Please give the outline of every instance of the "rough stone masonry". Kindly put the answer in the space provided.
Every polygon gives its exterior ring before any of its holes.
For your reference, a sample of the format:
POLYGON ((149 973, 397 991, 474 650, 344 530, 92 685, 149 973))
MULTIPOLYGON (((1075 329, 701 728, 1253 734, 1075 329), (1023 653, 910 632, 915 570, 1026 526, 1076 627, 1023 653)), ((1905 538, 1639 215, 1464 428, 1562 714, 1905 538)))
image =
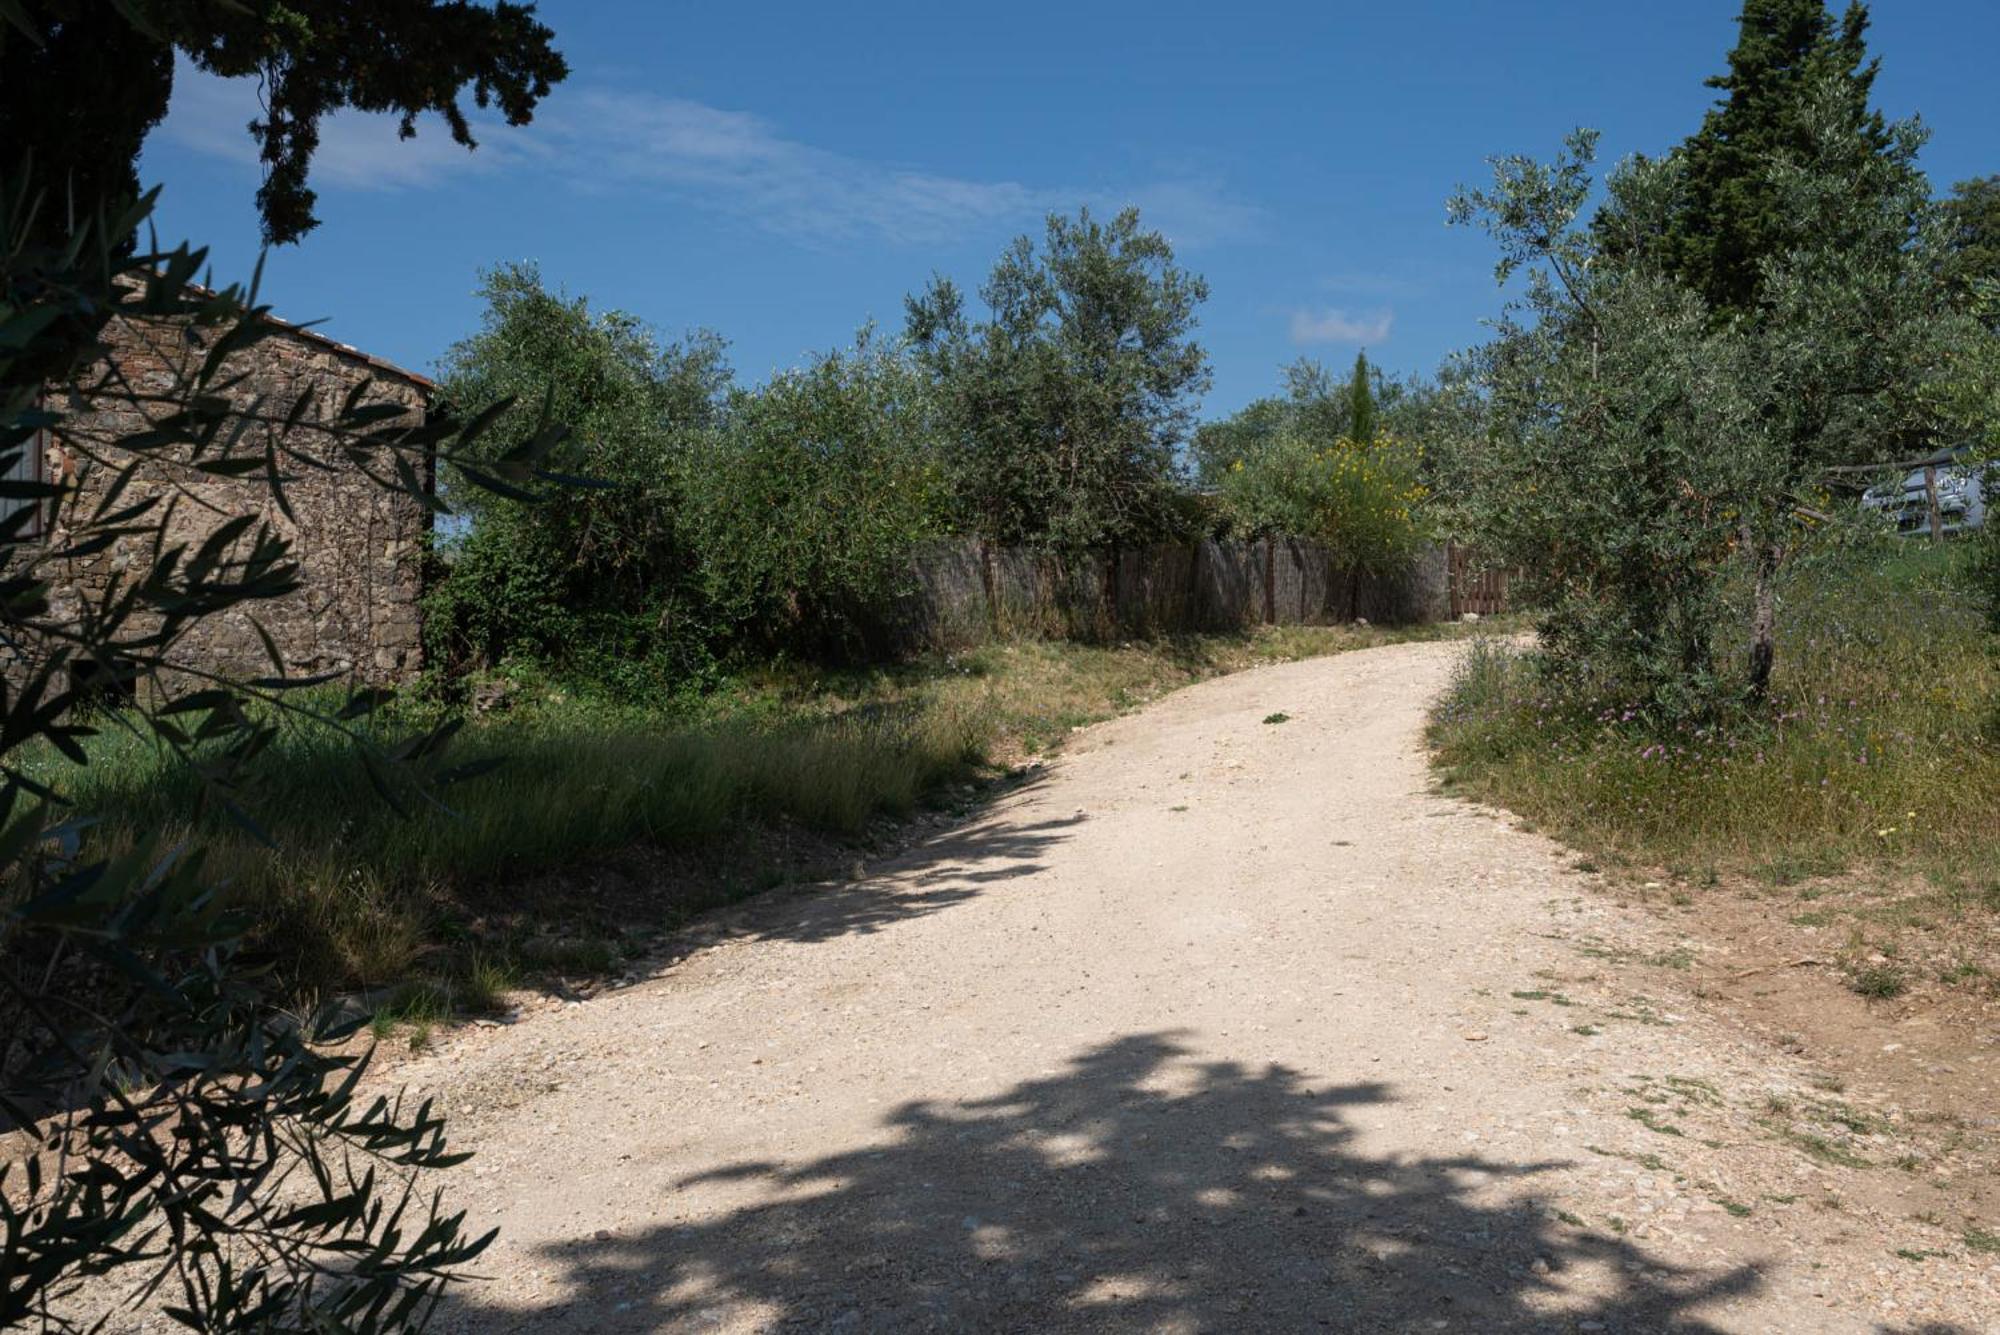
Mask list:
MULTIPOLYGON (((168 541, 198 546, 216 527, 233 517, 252 513, 289 539, 301 568, 300 588, 288 595, 202 619, 180 644, 176 657, 192 666, 238 676, 269 676, 272 664, 250 618, 270 633, 293 675, 344 671, 375 685, 406 679, 421 668, 422 557, 431 515, 418 499, 373 481, 337 449, 332 436, 314 426, 359 383, 369 382, 365 401, 402 404, 420 421, 433 388, 430 381, 299 327, 273 320, 267 336, 234 355, 221 377, 227 396, 246 410, 262 399, 264 413, 285 411, 309 385, 315 389, 313 409, 286 436, 286 445, 324 466, 293 462, 282 469, 295 522, 283 513, 261 472, 240 478, 217 477, 172 460, 145 466, 120 504, 150 493, 174 493, 168 541)), ((137 394, 171 392, 203 351, 184 327, 120 320, 106 329, 107 359, 137 394)), ((53 592, 55 611, 72 615, 122 570, 145 568, 152 536, 140 535, 60 567, 53 592)), ((125 396, 86 397, 66 419, 64 433, 89 441, 113 441, 144 426, 141 409, 125 396)), ((42 467, 73 478, 78 490, 63 513, 89 513, 111 483, 115 470, 67 455, 43 460, 42 467)), ((239 448, 263 448, 255 437, 239 448)))

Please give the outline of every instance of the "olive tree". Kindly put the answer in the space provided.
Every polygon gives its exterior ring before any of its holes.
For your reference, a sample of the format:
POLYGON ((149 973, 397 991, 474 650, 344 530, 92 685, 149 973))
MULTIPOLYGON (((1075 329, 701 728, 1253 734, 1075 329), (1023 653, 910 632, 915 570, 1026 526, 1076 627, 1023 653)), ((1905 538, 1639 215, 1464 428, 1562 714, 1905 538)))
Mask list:
POLYGON ((980 291, 988 316, 973 321, 957 286, 942 278, 907 303, 908 332, 920 360, 939 383, 951 434, 948 455, 967 527, 1000 542, 1041 544, 1064 550, 1150 540, 1180 527, 1178 451, 1192 429, 1195 403, 1210 382, 1206 354, 1193 337, 1197 309, 1207 296, 1206 282, 1178 266, 1166 237, 1143 228, 1136 208, 1103 222, 1084 209, 1074 217, 1050 215, 1040 249, 1027 235, 1013 241, 980 291))
POLYGON ((1914 121, 1891 123, 1882 139, 1853 124, 1847 91, 1832 84, 1805 111, 1806 148, 1774 159, 1770 177, 1788 225, 1783 249, 1761 266, 1760 306, 1740 321, 1746 390, 1758 410, 1745 446, 1764 461, 1765 486, 1742 500, 1741 546, 1752 567, 1748 684, 1754 695, 1767 689, 1775 658, 1776 576, 1804 533, 1799 522, 1832 466, 1887 462, 1925 451, 1950 424, 1947 400, 1958 362, 1986 333, 1956 300, 1943 274, 1949 231, 1917 160, 1927 133, 1914 121))
POLYGON ((137 731, 193 769, 211 800, 256 834, 256 763, 287 719, 348 732, 357 763, 391 803, 430 801, 471 771, 448 763, 449 726, 388 741, 361 725, 381 696, 295 672, 267 633, 268 671, 244 681, 210 672, 191 643, 213 617, 245 617, 301 584, 291 540, 259 517, 265 493, 289 515, 288 482, 309 470, 350 467, 432 504, 423 474, 434 461, 520 495, 535 492, 560 433, 544 426, 495 456, 478 448, 505 405, 466 419, 413 422, 405 406, 359 388, 340 399, 248 397, 244 356, 273 331, 251 288, 198 288, 204 252, 137 245, 150 197, 121 218, 94 220, 52 248, 26 183, 0 187, 0 631, 0 1120, 10 1156, 0 1164, 0 1326, 63 1330, 130 1317, 124 1303, 149 1301, 198 1331, 380 1331, 421 1325, 444 1286, 486 1247, 425 1181, 457 1160, 434 1108, 361 1091, 369 1053, 353 1041, 366 1015, 334 1005, 296 1006, 243 946, 247 923, 225 888, 204 878, 200 851, 159 837, 130 848, 100 846, 34 755, 90 765, 94 732, 109 726, 137 731), (242 480, 243 505, 190 541, 178 520, 188 474, 242 480), (116 547, 123 555, 104 589, 80 605, 59 604, 52 591, 63 565, 116 547), (114 319, 172 355, 170 369, 127 378, 104 339, 114 319), (71 477, 38 478, 21 466, 42 436, 70 462, 71 477), (70 478, 88 468, 102 483, 83 491, 70 478), (108 712, 99 702, 107 686, 128 705, 108 712))
MULTIPOLYGON (((1500 245, 1499 281, 1525 271, 1525 292, 1496 322, 1496 337, 1475 355, 1488 394, 1484 441, 1460 460, 1469 527, 1488 556, 1524 570, 1527 601, 1544 609, 1544 647, 1553 664, 1602 686, 1629 688, 1677 711, 1700 706, 1715 685, 1714 637, 1721 614, 1723 569, 1735 530, 1735 498, 1754 488, 1747 456, 1716 443, 1742 433, 1750 415, 1735 372, 1740 349, 1733 334, 1711 330, 1702 300, 1653 267, 1602 263, 1596 241, 1581 222, 1591 194, 1595 134, 1578 131, 1551 165, 1516 157, 1495 160, 1493 188, 1460 193, 1451 203, 1454 221, 1483 223, 1500 245)), ((1610 178, 1608 209, 1638 225, 1678 188, 1671 164, 1633 164, 1610 178)))
POLYGON ((1767 690, 1775 658, 1778 572, 1817 523, 1814 507, 1827 467, 1897 458, 1938 424, 1940 379, 1975 328, 1953 309, 1936 264, 1941 231, 1915 156, 1924 136, 1915 124, 1889 125, 1882 140, 1854 123, 1845 88, 1831 87, 1802 115, 1805 147, 1772 158, 1768 181, 1788 230, 1759 268, 1759 285, 1749 311, 1717 312, 1679 278, 1658 240, 1683 213, 1688 176, 1682 155, 1629 162, 1611 175, 1594 227, 1579 225, 1591 193, 1595 135, 1579 131, 1552 166, 1517 158, 1496 160, 1494 186, 1454 197, 1453 220, 1483 225, 1500 244, 1500 281, 1526 271, 1526 288, 1479 357, 1488 397, 1487 436, 1469 467, 1474 531, 1501 559, 1520 564, 1547 614, 1547 648, 1557 665, 1627 686, 1668 712, 1709 710, 1738 692, 1757 699, 1767 690), (1747 646, 1735 666, 1717 661, 1725 637, 1747 646))
MULTIPOLYGON (((434 661, 449 670, 490 666, 518 653, 627 678, 635 690, 657 689, 660 676, 685 676, 704 667, 711 627, 701 606, 698 539, 689 529, 690 487, 700 483, 702 445, 721 424, 730 372, 721 338, 703 331, 670 340, 627 311, 594 308, 586 298, 554 290, 532 264, 509 264, 485 273, 480 292, 486 303, 480 328, 443 357, 440 388, 447 401, 472 406, 510 398, 540 405, 568 429, 546 464, 581 482, 559 505, 542 505, 475 483, 456 487, 452 502, 466 519, 441 544, 450 571, 426 601, 426 640, 434 661)), ((504 454, 534 433, 532 420, 499 422, 480 442, 485 453, 504 454)))
POLYGON ((948 530, 949 508, 936 387, 900 346, 864 330, 851 349, 837 350, 730 397, 723 427, 707 437, 694 456, 687 523, 701 550, 701 582, 714 624, 733 627, 757 649, 783 647, 839 657, 885 648, 881 638, 898 599, 914 587, 916 558, 922 545, 948 530))

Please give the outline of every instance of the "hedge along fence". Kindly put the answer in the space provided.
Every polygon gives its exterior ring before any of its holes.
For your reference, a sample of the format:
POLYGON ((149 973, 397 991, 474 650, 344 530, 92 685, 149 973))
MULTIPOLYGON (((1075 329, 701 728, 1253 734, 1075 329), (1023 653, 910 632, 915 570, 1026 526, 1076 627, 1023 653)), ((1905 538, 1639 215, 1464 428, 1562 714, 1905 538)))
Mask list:
POLYGON ((900 600, 891 617, 890 635, 906 649, 960 647, 1000 635, 1032 635, 1093 640, 1187 632, 1239 630, 1257 624, 1332 624, 1365 618, 1374 623, 1415 624, 1450 619, 1449 566, 1444 547, 1426 546, 1402 571, 1380 576, 1340 567, 1327 549, 1302 540, 1275 538, 1246 541, 1211 541, 1098 551, 1070 557, 966 539, 934 545, 914 564, 915 589, 900 600))

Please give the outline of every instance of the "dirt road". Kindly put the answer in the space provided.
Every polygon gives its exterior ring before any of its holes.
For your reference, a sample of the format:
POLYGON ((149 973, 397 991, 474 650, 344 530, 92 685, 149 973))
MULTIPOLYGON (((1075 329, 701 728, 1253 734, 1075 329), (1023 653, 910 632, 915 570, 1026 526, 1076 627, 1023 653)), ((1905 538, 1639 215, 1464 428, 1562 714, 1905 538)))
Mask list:
POLYGON ((2000 1313, 2000 1258, 1965 1249, 1926 1254, 1939 1230, 1907 1220, 1888 1124, 1834 1098, 1801 1062, 1673 995, 1674 936, 1589 889, 1551 842, 1431 791, 1420 741, 1422 712, 1460 648, 1427 643, 1378 649, 1225 677, 1083 734, 1044 777, 851 884, 766 899, 711 929, 709 944, 638 984, 494 1029, 462 1029, 399 1074, 449 1107, 457 1142, 478 1152, 449 1188, 477 1225, 503 1228, 483 1284, 460 1291, 441 1325, 468 1330, 1707 1330, 1984 1330, 2000 1313), (1826 1133, 1797 1130, 1828 1105, 1826 1133))

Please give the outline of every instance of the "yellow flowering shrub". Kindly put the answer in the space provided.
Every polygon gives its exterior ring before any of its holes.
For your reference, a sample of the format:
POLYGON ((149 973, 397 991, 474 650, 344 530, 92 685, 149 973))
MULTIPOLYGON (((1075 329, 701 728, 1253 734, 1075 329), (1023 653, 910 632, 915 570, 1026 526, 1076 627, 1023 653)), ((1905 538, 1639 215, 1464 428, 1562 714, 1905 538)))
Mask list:
POLYGON ((1328 441, 1294 431, 1280 433, 1233 463, 1221 480, 1222 501, 1234 524, 1244 533, 1292 535, 1328 546, 1343 565, 1370 570, 1387 570, 1406 560, 1423 537, 1422 508, 1428 493, 1420 478, 1421 446, 1385 434, 1359 441, 1344 437, 1328 441))

